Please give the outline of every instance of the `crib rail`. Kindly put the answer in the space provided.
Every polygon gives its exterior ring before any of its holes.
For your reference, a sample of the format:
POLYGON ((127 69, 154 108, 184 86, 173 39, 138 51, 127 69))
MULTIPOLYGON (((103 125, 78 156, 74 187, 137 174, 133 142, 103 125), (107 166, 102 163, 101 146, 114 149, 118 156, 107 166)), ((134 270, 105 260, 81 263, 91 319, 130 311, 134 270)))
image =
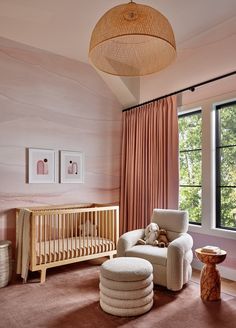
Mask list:
POLYGON ((81 208, 75 207, 61 208, 37 209, 31 210, 30 227, 31 231, 30 264, 30 271, 41 271, 41 282, 45 281, 46 269, 52 267, 99 257, 104 256, 108 256, 112 257, 116 253, 117 243, 119 235, 119 206, 96 206, 94 207, 85 207, 81 208))

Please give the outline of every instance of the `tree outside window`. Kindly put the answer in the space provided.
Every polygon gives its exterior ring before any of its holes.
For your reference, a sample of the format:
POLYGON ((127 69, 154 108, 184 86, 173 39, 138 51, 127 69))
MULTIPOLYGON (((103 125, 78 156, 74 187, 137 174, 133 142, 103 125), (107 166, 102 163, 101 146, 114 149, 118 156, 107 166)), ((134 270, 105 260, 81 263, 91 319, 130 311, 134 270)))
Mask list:
POLYGON ((201 148, 202 128, 202 120, 201 111, 194 111, 194 112, 179 115, 179 149, 180 181, 180 186, 179 190, 180 194, 179 208, 183 210, 188 210, 189 214, 189 221, 194 224, 201 224, 201 209, 202 205, 201 195, 202 187, 201 183, 202 177, 202 173, 201 169, 202 165, 202 152, 201 148))
POLYGON ((231 102, 216 106, 216 226, 220 228, 236 230, 236 102, 231 102))

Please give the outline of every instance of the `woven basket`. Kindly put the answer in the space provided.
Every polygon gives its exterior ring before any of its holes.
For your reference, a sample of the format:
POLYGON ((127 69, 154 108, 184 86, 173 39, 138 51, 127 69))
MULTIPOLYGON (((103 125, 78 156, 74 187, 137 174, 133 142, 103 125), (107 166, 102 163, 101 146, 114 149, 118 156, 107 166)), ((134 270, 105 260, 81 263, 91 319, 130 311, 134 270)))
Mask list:
POLYGON ((0 241, 0 288, 3 287, 7 286, 9 282, 11 279, 12 271, 12 267, 11 242, 6 240, 4 241, 0 241))

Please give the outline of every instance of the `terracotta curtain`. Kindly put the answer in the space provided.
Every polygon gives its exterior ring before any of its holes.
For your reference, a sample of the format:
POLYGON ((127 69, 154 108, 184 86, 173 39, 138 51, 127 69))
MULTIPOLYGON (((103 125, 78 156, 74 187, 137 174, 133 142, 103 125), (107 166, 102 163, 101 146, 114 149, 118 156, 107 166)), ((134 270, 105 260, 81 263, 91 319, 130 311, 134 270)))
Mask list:
POLYGON ((121 184, 120 207, 120 233, 144 227, 150 223, 151 215, 154 208, 170 208, 174 209, 178 208, 178 123, 176 97, 170 97, 147 104, 123 113, 122 155, 121 162, 121 184))

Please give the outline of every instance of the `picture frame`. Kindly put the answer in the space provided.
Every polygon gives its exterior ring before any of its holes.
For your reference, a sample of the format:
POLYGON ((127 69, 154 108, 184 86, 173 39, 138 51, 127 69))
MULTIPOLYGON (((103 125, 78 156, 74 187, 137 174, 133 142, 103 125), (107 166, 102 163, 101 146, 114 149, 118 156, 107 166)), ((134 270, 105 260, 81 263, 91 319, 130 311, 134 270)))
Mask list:
POLYGON ((84 183, 84 153, 80 151, 69 151, 61 150, 60 153, 60 183, 84 183))
POLYGON ((51 149, 50 149, 28 148, 28 183, 55 183, 55 151, 51 149))

